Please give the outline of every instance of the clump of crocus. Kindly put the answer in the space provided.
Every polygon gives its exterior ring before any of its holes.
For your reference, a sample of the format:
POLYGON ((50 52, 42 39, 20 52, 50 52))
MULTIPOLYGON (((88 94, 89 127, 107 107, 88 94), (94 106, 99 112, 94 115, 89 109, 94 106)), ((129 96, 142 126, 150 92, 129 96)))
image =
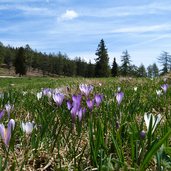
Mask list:
POLYGON ((98 108, 101 103, 103 99, 103 95, 99 94, 96 94, 94 99, 95 99, 96 106, 97 106, 98 108))
POLYGON ((23 132, 25 132, 27 134, 31 134, 33 130, 34 126, 35 125, 31 122, 29 122, 23 123, 23 121, 21 125, 23 132))
POLYGON ((64 99, 64 94, 60 93, 57 93, 53 94, 53 99, 58 106, 61 106, 64 99))
POLYGON ((81 121, 84 114, 85 114, 86 110, 85 108, 81 107, 81 102, 82 96, 80 95, 73 95, 72 98, 72 102, 68 101, 67 104, 67 108, 70 110, 72 119, 72 122, 74 125, 77 115, 80 122, 81 121))
POLYGON ((147 130, 148 132, 151 126, 152 132, 153 133, 154 132, 157 126, 161 120, 161 115, 159 114, 156 116, 152 115, 154 114, 148 113, 150 114, 146 113, 144 115, 145 124, 146 123, 147 130))
POLYGON ((79 88, 81 92, 82 93, 86 96, 88 96, 93 89, 93 86, 92 85, 82 84, 78 86, 80 87, 79 88))
POLYGON ((168 88, 168 84, 163 84, 161 87, 166 94, 168 88))
POLYGON ((15 121, 13 119, 9 119, 11 120, 8 122, 8 126, 6 129, 5 126, 2 124, 0 124, 0 133, 3 141, 7 148, 9 145, 9 144, 11 137, 11 131, 14 130, 15 125, 15 121))
POLYGON ((9 103, 5 105, 5 108, 7 112, 8 116, 9 119, 10 117, 10 113, 12 109, 13 111, 14 105, 10 105, 9 103))
POLYGON ((124 96, 124 94, 125 93, 121 92, 121 88, 119 86, 118 88, 118 92, 116 94, 116 99, 119 106, 124 96))

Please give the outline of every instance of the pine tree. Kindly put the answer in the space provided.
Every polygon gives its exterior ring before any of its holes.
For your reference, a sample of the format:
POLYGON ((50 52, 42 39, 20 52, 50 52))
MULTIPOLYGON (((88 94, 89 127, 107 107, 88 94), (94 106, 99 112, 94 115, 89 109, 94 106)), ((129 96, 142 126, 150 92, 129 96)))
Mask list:
POLYGON ((150 64, 147 68, 147 76, 150 78, 154 77, 153 76, 153 66, 151 65, 150 64))
POLYGON ((26 70, 27 72, 26 67, 25 54, 23 46, 22 48, 21 46, 18 50, 18 52, 15 59, 14 63, 15 69, 16 74, 19 74, 19 76, 24 75, 26 75, 26 70))
POLYGON ((145 67, 143 64, 141 64, 138 69, 138 76, 141 77, 146 77, 147 75, 145 67))
POLYGON ((118 66, 116 62, 116 58, 114 58, 114 59, 111 72, 113 77, 116 77, 118 74, 118 66))
POLYGON ((97 50, 95 54, 96 55, 99 57, 97 58, 96 59, 95 72, 95 76, 98 77, 108 77, 110 74, 109 63, 108 65, 109 59, 108 54, 105 44, 104 40, 102 39, 99 44, 97 50))
POLYGON ((161 71, 162 71, 162 75, 168 73, 171 68, 171 55, 168 54, 170 53, 163 51, 159 57, 158 60, 162 65, 163 67, 161 71))
POLYGON ((87 64, 86 77, 94 77, 95 75, 95 68, 94 64, 91 63, 91 61, 90 59, 88 66, 87 64))
POLYGON ((154 77, 158 77, 159 75, 159 70, 155 62, 152 66, 153 76, 154 77))
POLYGON ((130 69, 131 64, 130 66, 131 59, 130 61, 130 54, 129 56, 127 49, 125 52, 124 50, 122 54, 123 54, 121 57, 121 63, 122 61, 121 68, 121 73, 124 77, 125 76, 129 75, 131 67, 130 69))

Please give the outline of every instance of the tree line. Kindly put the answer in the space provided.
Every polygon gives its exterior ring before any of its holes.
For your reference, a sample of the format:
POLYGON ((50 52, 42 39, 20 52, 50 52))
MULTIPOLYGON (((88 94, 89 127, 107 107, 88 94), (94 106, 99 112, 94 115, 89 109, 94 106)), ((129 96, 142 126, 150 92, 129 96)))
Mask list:
POLYGON ((79 57, 75 57, 75 59, 70 59, 67 55, 60 52, 56 54, 52 53, 46 54, 32 49, 28 44, 24 47, 15 48, 10 46, 4 46, 0 41, 0 61, 1 67, 4 63, 9 70, 13 67, 15 67, 15 73, 20 75, 26 75, 27 71, 36 70, 41 71, 43 75, 53 75, 72 76, 91 77, 96 77, 123 76, 146 77, 156 77, 161 74, 165 74, 171 71, 171 57, 168 52, 162 52, 160 56, 156 59, 161 63, 163 67, 160 72, 155 62, 147 67, 147 68, 142 64, 139 66, 132 64, 131 57, 127 50, 123 51, 121 57, 121 65, 119 66, 117 62, 115 56, 113 59, 113 63, 111 67, 109 65, 109 58, 107 50, 105 43, 103 39, 101 39, 96 50, 95 54, 97 57, 94 64, 89 61, 88 63, 79 57))

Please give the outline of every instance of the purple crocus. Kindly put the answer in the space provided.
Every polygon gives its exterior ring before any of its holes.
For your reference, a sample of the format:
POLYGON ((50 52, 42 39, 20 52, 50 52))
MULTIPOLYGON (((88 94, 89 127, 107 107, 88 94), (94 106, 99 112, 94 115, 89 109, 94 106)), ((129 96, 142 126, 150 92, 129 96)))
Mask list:
POLYGON ((81 92, 82 93, 86 95, 84 96, 88 96, 93 89, 93 86, 92 85, 82 84, 78 86, 80 87, 79 88, 81 92))
POLYGON ((72 113, 76 114, 77 110, 79 109, 81 104, 81 100, 82 96, 80 95, 75 96, 77 95, 73 95, 72 97, 73 103, 72 104, 71 115, 72 113))
POLYGON ((168 88, 168 84, 163 84, 161 87, 165 93, 166 93, 166 92, 168 88))
POLYGON ((145 139, 146 133, 143 129, 140 133, 140 137, 141 139, 145 139))
POLYGON ((53 94, 53 99, 56 103, 58 106, 62 106, 61 105, 64 99, 64 94, 60 93, 55 93, 57 94, 53 94))
POLYGON ((1 112, 0 110, 0 119, 4 116, 5 112, 3 109, 1 112))
POLYGON ((6 103, 5 108, 8 114, 8 118, 10 118, 10 113, 12 109, 13 111, 14 105, 7 104, 6 103))
POLYGON ((96 94, 94 99, 95 99, 96 106, 98 107, 101 103, 103 99, 103 95, 100 94, 96 94))
POLYGON ((123 92, 119 92, 117 93, 116 94, 116 99, 119 106, 124 96, 124 93, 123 92))
POLYGON ((74 124, 75 122, 76 116, 78 115, 80 121, 82 118, 83 113, 85 113, 83 109, 81 107, 81 102, 82 96, 80 95, 73 95, 72 98, 72 105, 71 102, 68 101, 67 104, 68 109, 71 110, 72 123, 74 124))
POLYGON ((81 121, 84 114, 85 114, 86 110, 85 108, 80 108, 76 113, 76 114, 78 117, 79 121, 81 121))
POLYGON ((47 88, 43 89, 42 93, 43 91, 43 95, 48 96, 49 99, 52 95, 51 89, 50 88, 47 88))
POLYGON ((8 126, 6 129, 3 124, 0 124, 0 133, 3 141, 7 147, 9 146, 9 142, 11 138, 11 131, 14 130, 15 125, 15 121, 13 119, 10 119, 9 123, 8 121, 8 126))
POLYGON ((72 105, 71 101, 67 101, 67 106, 68 110, 71 110, 72 106, 72 105))
POLYGON ((86 99, 87 107, 91 110, 92 110, 94 106, 95 100, 94 99, 92 100, 88 99, 87 101, 86 99))

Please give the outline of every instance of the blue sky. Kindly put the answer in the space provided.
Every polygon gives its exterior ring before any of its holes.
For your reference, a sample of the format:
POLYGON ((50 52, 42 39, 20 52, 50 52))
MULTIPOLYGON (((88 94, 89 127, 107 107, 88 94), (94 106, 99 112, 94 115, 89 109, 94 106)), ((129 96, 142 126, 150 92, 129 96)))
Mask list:
POLYGON ((0 0, 0 41, 5 45, 9 44, 13 47, 24 46, 28 43, 32 49, 36 49, 39 51, 49 53, 57 53, 60 51, 67 54, 70 58, 81 57, 88 62, 91 58, 92 63, 96 57, 95 54, 99 41, 103 38, 108 49, 108 53, 110 58, 110 64, 112 64, 113 58, 116 57, 117 62, 120 63, 122 52, 127 49, 131 57, 132 63, 138 66, 142 63, 146 66, 155 62, 157 63, 157 58, 161 53, 163 51, 171 52, 171 0, 83 0, 0 0))

